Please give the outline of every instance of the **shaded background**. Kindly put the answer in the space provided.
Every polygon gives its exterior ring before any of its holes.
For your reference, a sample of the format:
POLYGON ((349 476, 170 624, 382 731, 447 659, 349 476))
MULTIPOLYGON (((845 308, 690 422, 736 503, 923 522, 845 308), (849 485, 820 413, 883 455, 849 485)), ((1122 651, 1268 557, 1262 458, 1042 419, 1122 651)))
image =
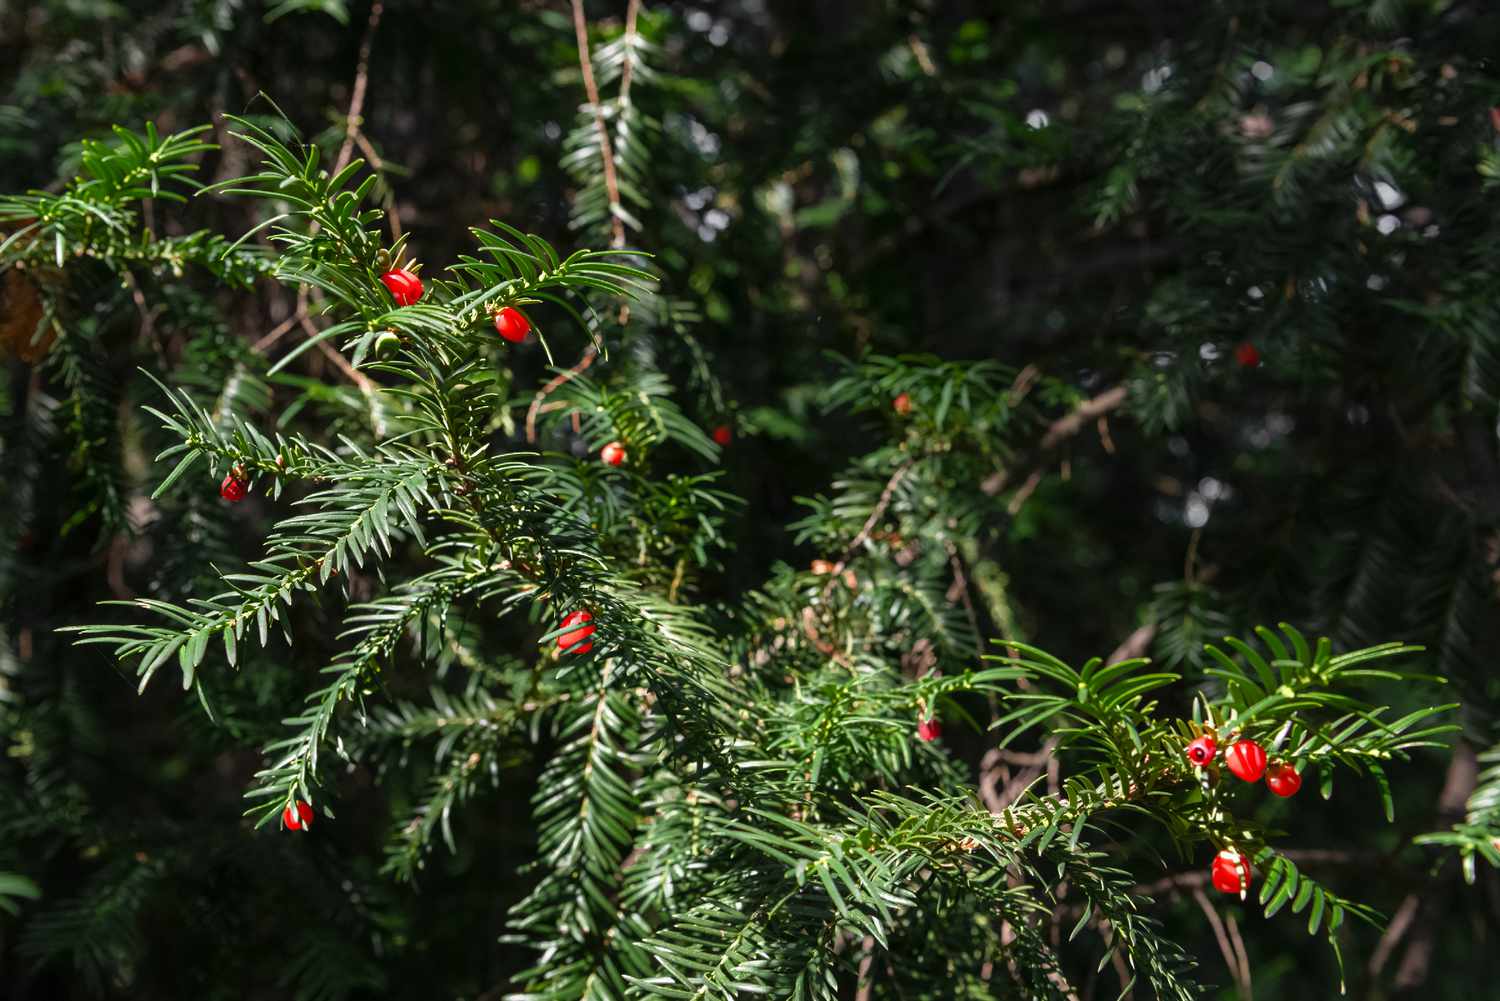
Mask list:
MULTIPOLYGON (((1499 18, 1482 3, 761 2, 707 6, 652 2, 641 16, 657 75, 634 82, 633 99, 660 130, 645 136, 633 243, 654 253, 668 290, 701 310, 687 339, 655 345, 685 407, 704 424, 735 423, 725 486, 747 500, 708 598, 729 598, 759 583, 774 563, 816 559, 784 527, 883 427, 818 409, 832 367, 823 352, 918 352, 1036 367, 1091 394, 1127 386, 1124 413, 1068 442, 1015 518, 998 502, 980 568, 988 635, 1020 635, 1072 660, 1107 652, 1144 625, 1155 656, 1175 663, 1224 630, 1284 619, 1348 645, 1402 638, 1429 646, 1429 669, 1463 702, 1460 750, 1391 768, 1397 822, 1386 825, 1375 789, 1346 787, 1328 807, 1306 794, 1275 819, 1329 884, 1398 918, 1391 934, 1353 927, 1344 948, 1353 997, 1486 997, 1499 970, 1493 942, 1500 886, 1485 866, 1469 888, 1453 859, 1408 843, 1459 818, 1477 772, 1469 746, 1494 743, 1495 582, 1500 571, 1495 199, 1499 18), (1256 346, 1258 367, 1233 362, 1240 343, 1256 346)), ((4 636, 0 867, 35 878, 44 896, 0 924, 0 994, 10 997, 499 997, 530 959, 499 940, 530 844, 528 786, 507 782, 464 810, 455 854, 439 851, 419 889, 380 876, 382 840, 422 775, 359 769, 345 783, 338 824, 295 840, 242 823, 240 791, 259 763, 255 748, 333 645, 316 614, 297 622, 298 645, 226 684, 221 728, 163 684, 142 695, 100 655, 68 647, 52 628, 96 619, 99 599, 186 592, 207 558, 250 558, 269 512, 249 502, 229 517, 211 499, 148 525, 138 516, 155 472, 132 415, 152 392, 132 368, 208 383, 295 308, 281 288, 229 294, 191 275, 138 290, 81 279, 69 321, 78 343, 39 350, 20 333, 26 293, 5 284, 4 636)), ((371 8, 363 2, 100 2, 0 3, 0 191, 53 186, 76 169, 77 140, 153 119, 164 132, 276 103, 305 134, 338 148, 371 8)), ((361 130, 385 163, 388 195, 419 256, 435 269, 468 248, 467 226, 498 217, 568 247, 576 183, 561 164, 583 95, 569 10, 560 4, 394 1, 372 35, 361 130)), ((1329 998, 1338 980, 1331 955, 1292 920, 1238 912, 1259 997, 1329 998)), ((1167 887, 1159 911, 1217 983, 1233 983, 1192 895, 1167 887)), ((244 232, 257 220, 246 203, 202 200, 158 212, 159 230, 244 232)), ((597 44, 620 34, 624 1, 586 5, 597 44)), ((245 147, 227 144, 202 169, 214 181, 251 168, 245 147)), ((333 393, 303 419, 350 420, 345 400, 333 393)), ((521 386, 546 374, 534 351, 519 358, 521 386)), ((338 382, 310 353, 295 376, 338 382)), ((1397 706, 1440 697, 1409 689, 1380 695, 1397 706)), ((984 741, 957 740, 977 767, 984 741)))

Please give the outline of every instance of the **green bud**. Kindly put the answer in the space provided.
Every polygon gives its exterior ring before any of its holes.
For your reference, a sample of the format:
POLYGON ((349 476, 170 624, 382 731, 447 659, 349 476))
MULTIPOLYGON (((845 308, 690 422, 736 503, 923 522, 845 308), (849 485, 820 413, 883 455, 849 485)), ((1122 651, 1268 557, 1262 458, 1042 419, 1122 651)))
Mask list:
POLYGON ((374 355, 380 359, 388 359, 394 356, 401 347, 401 339, 395 332, 385 331, 376 338, 374 345, 374 355))

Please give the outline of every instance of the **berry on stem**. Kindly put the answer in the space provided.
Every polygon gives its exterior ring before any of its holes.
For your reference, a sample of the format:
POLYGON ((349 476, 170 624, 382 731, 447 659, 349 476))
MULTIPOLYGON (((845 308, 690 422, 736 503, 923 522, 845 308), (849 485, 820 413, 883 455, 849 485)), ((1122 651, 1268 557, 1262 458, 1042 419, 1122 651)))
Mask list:
POLYGON ((1242 368, 1254 368, 1260 364, 1260 354, 1255 345, 1249 342, 1243 342, 1236 346, 1234 353, 1236 361, 1242 368))
POLYGON ((1221 892, 1245 896, 1251 884, 1253 873, 1248 863, 1241 854, 1232 849, 1226 849, 1219 852, 1211 866, 1211 880, 1214 887, 1221 892))
POLYGON ((557 644, 565 654, 585 654, 592 650, 593 645, 591 637, 596 627, 591 624, 592 615, 587 610, 576 610, 564 618, 561 624, 562 628, 577 627, 558 635, 557 644))
POLYGON ((285 827, 291 830, 304 830, 309 829, 313 818, 313 809, 306 801, 296 800, 295 807, 288 805, 284 810, 282 819, 285 827))
POLYGON ((620 466, 626 458, 626 451, 622 443, 618 441, 612 441, 601 448, 600 459, 606 464, 612 466, 620 466))
POLYGON ((1246 782, 1257 782, 1265 772, 1267 763, 1267 755, 1263 748, 1253 740, 1240 740, 1230 746, 1225 753, 1226 764, 1231 772, 1246 782))
POLYGON ((1191 742, 1187 747, 1186 754, 1190 762, 1200 767, 1205 766, 1212 761, 1216 753, 1217 748, 1215 740, 1210 736, 1202 735, 1191 742))
POLYGON ((1302 783, 1301 776, 1291 764, 1286 762, 1281 762, 1270 768, 1265 777, 1266 784, 1272 793, 1283 798, 1291 797, 1298 792, 1302 783))
POLYGON ((220 492, 223 499, 232 503, 238 502, 244 499, 248 490, 248 481, 240 467, 237 466, 226 475, 221 484, 220 492))
POLYGON ((525 316, 517 309, 507 306, 494 313, 494 326, 501 337, 505 340, 512 343, 520 343, 525 340, 531 328, 531 324, 525 316))
POLYGON ((901 416, 905 416, 909 414, 912 408, 912 404, 911 399, 908 393, 902 392, 893 399, 892 403, 892 407, 896 414, 901 416))
POLYGON ((732 430, 727 424, 723 424, 714 428, 712 432, 712 440, 721 447, 726 447, 731 443, 733 435, 732 430))
POLYGON ((942 733, 942 727, 940 722, 935 716, 919 719, 917 730, 918 738, 925 742, 931 742, 940 738, 942 733))
POLYGON ((396 268, 381 275, 381 281, 399 306, 411 306, 421 299, 424 289, 420 278, 413 272, 405 268, 396 268))

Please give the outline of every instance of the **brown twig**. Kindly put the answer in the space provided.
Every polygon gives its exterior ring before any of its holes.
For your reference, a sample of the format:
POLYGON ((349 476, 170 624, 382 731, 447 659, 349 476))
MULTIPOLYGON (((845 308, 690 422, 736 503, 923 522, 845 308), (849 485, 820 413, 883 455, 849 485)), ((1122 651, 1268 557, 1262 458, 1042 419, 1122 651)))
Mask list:
MULTIPOLYGON (((325 341, 320 341, 317 345, 323 355, 364 393, 368 396, 374 393, 375 387, 374 382, 355 368, 344 356, 325 341)), ((314 324, 304 308, 299 310, 299 320, 303 330, 310 337, 317 336, 320 332, 314 324)))
MULTIPOLYGON (((1123 386, 1116 386, 1080 404, 1067 414, 1053 421, 1039 443, 1036 456, 1027 480, 1020 493, 1022 503, 1034 491, 1041 474, 1041 467, 1046 456, 1065 440, 1074 436, 1090 421, 1096 420, 1121 406, 1127 398, 1127 389, 1123 386)), ((1005 489, 1010 479, 1010 470, 999 470, 981 483, 981 491, 990 496, 995 496, 1005 489)), ((1019 505, 1013 501, 1011 507, 1018 511, 1019 505)))
POLYGON ((618 249, 625 245, 625 234, 620 212, 622 208, 611 141, 596 80, 594 75, 588 40, 588 29, 582 0, 572 0, 572 10, 579 58, 585 91, 594 119, 599 139, 606 192, 611 214, 612 246, 618 249))
POLYGON ((368 68, 374 36, 383 13, 383 0, 373 0, 365 31, 361 41, 350 102, 346 116, 346 134, 332 172, 336 174, 348 164, 362 124, 362 111, 368 87, 368 68))
POLYGON ((1420 906, 1420 897, 1415 893, 1410 893, 1401 902, 1372 953, 1367 965, 1367 971, 1372 979, 1378 976, 1414 921, 1420 906))
POLYGON ((958 548, 950 540, 944 543, 949 557, 950 567, 953 573, 953 586, 949 592, 948 598, 950 602, 956 597, 960 600, 975 638, 976 654, 983 656, 984 650, 977 613, 969 593, 969 581, 958 548))
POLYGON ((1122 661, 1139 657, 1144 655, 1155 636, 1157 627, 1155 623, 1148 623, 1134 630, 1110 655, 1106 660, 1106 667, 1122 661))
POLYGON ((570 368, 560 373, 541 388, 537 393, 528 409, 525 432, 528 443, 536 443, 536 418, 542 408, 543 402, 548 395, 589 367, 598 355, 597 345, 591 343, 586 349, 580 361, 570 368))
MULTIPOLYGON (((633 51, 634 40, 637 34, 637 22, 641 5, 640 0, 630 0, 627 9, 623 44, 628 49, 633 51)), ((622 106, 628 103, 633 69, 633 58, 626 58, 621 70, 619 102, 622 106)))
POLYGON ((307 318, 305 290, 299 292, 298 299, 292 314, 251 346, 251 350, 256 353, 263 353, 275 344, 280 338, 307 318))
MULTIPOLYGON (((368 88, 369 64, 374 37, 383 14, 383 0, 373 0, 359 50, 350 101, 345 117, 346 125, 345 137, 332 170, 335 174, 348 165, 356 142, 370 154, 372 165, 378 169, 379 159, 361 133, 362 112, 368 88)), ((297 305, 293 315, 255 342, 251 349, 259 354, 266 351, 292 329, 299 326, 310 338, 320 334, 308 312, 308 288, 304 286, 298 290, 297 305)), ((359 371, 335 348, 324 341, 317 344, 320 353, 369 398, 376 388, 372 380, 359 371)), ((399 224, 393 222, 393 230, 399 229, 399 224)))
POLYGON ((895 471, 886 483, 878 500, 870 515, 841 558, 833 567, 829 581, 825 586, 824 594, 831 590, 837 576, 870 538, 893 499, 896 488, 917 461, 914 457, 902 463, 895 471))
POLYGON ((1041 449, 1046 450, 1052 449, 1064 439, 1076 435, 1086 423, 1118 408, 1125 400, 1128 390, 1123 386, 1117 386, 1081 404, 1067 415, 1053 422, 1048 431, 1041 441, 1041 449))
POLYGON ((1238 971, 1237 980, 1244 986, 1242 990, 1244 1001, 1253 1001, 1253 996, 1250 966, 1247 953, 1243 939, 1240 933, 1238 924, 1232 913, 1225 913, 1225 924, 1231 944, 1235 951, 1238 971))
MULTIPOLYGON (((620 214, 621 202, 611 140, 604 116, 600 94, 593 70, 589 44, 587 22, 581 0, 572 0, 572 9, 579 60, 586 96, 590 106, 599 138, 606 193, 611 212, 611 244, 616 250, 625 246, 625 232, 620 214)), ((536 442, 536 419, 547 396, 589 367, 598 355, 598 343, 591 343, 575 365, 560 373, 538 391, 528 409, 525 432, 528 443, 536 442)), ((627 10, 626 29, 627 40, 635 34, 640 0, 632 0, 627 10)), ((621 74, 621 102, 628 100, 632 61, 627 59, 621 74)), ((621 305, 621 323, 628 319, 628 307, 621 305)))
POLYGON ((1237 991, 1245 1001, 1249 1001, 1250 997, 1248 977, 1242 980, 1242 972, 1238 957, 1232 944, 1224 922, 1201 887, 1193 890, 1192 895, 1208 919, 1221 952, 1231 975, 1234 979, 1237 991))
POLYGON ((1049 737, 1038 752, 1020 752, 991 747, 980 760, 979 789, 982 802, 991 813, 999 814, 1014 802, 1024 790, 1045 773, 1051 774, 1057 763, 1055 756, 1057 741, 1055 737, 1049 737), (1013 773, 1010 766, 1016 766, 1019 770, 1013 773))

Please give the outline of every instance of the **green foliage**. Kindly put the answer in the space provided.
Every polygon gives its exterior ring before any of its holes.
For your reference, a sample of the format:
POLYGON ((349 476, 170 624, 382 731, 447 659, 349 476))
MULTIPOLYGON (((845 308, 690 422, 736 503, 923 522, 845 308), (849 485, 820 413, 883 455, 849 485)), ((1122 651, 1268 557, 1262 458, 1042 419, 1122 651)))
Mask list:
POLYGON ((1348 954, 1354 990, 1380 996, 1396 951, 1486 980, 1488 899, 1459 887, 1495 877, 1497 751, 1488 751, 1464 817, 1411 845, 1379 816, 1430 832, 1448 740, 1494 716, 1496 405, 1493 74, 1484 67, 1500 25, 1471 4, 1237 5, 1151 19, 1025 4, 960 20, 921 10, 594 8, 581 55, 566 14, 526 7, 309 4, 92 6, 40 3, 20 32, 0 9, 0 176, 25 195, 0 196, 0 333, 15 359, 0 402, 8 480, 0 682, 0 922, 32 996, 508 996, 523 1000, 1203 997, 1223 961, 1269 996, 1322 997, 1348 954), (1183 754, 1199 734, 1256 741, 1309 780, 1289 803, 1183 754), (1205 896, 1205 858, 1228 847, 1252 860, 1249 895, 1205 896), (402 307, 379 280, 398 265, 421 272, 422 300, 402 307), (525 311, 535 340, 501 343, 491 318, 503 306, 525 311), (305 141, 282 114, 249 111, 261 86, 320 133, 305 141), (568 652, 561 619, 588 610, 592 650, 568 652), (234 507, 212 499, 221 476, 246 479, 252 496, 234 507), (213 127, 108 129, 116 121, 192 122, 229 108, 213 127), (1405 894, 1421 901, 1421 922, 1378 927, 1405 894), (311 831, 278 829, 298 800, 316 808, 311 831), (581 56, 602 93, 579 107, 581 56), (140 697, 122 710, 115 683, 132 674, 140 697), (617 440, 628 458, 613 468, 596 455, 617 440))

